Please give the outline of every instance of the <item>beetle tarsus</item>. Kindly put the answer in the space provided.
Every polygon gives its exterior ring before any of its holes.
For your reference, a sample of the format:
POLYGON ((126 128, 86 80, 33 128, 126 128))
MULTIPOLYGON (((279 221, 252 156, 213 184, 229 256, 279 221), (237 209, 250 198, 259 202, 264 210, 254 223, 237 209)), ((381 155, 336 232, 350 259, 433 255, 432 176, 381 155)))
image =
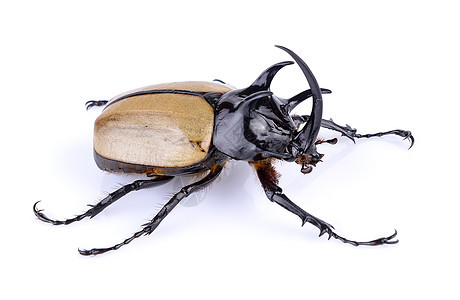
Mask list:
POLYGON ((114 249, 106 248, 96 248, 88 250, 84 249, 78 249, 78 251, 81 255, 86 256, 101 254, 111 250, 113 250, 114 249))
POLYGON ((90 100, 85 103, 86 110, 88 110, 93 107, 96 106, 105 106, 108 102, 108 100, 90 100))
POLYGON ((355 134, 354 137, 358 138, 362 138, 381 137, 386 135, 390 135, 392 134, 400 136, 404 138, 403 140, 409 139, 410 143, 409 150, 414 144, 415 140, 411 132, 403 130, 397 129, 396 130, 392 130, 384 132, 380 132, 371 134, 355 134))
POLYGON ((350 240, 341 236, 334 232, 334 227, 318 218, 315 217, 303 211, 304 215, 302 217, 302 226, 307 222, 315 226, 320 230, 319 237, 323 236, 324 234, 328 234, 328 240, 332 238, 339 240, 344 243, 347 243, 356 246, 362 245, 373 246, 381 245, 386 244, 394 244, 398 243, 398 240, 391 240, 396 236, 397 232, 396 229, 394 234, 390 236, 377 239, 371 241, 361 242, 350 240))
POLYGON ((398 240, 393 240, 397 233, 396 229, 394 234, 390 236, 377 239, 371 241, 361 242, 350 240, 341 236, 334 232, 334 227, 326 222, 310 214, 289 199, 278 185, 278 179, 277 174, 273 166, 269 160, 259 161, 251 163, 255 169, 259 179, 269 200, 276 203, 282 207, 298 216, 302 221, 302 226, 307 222, 317 227, 320 231, 319 236, 326 234, 328 234, 328 239, 333 238, 352 245, 357 246, 361 245, 374 246, 386 244, 394 244, 398 242, 398 240))
POLYGON ((79 253, 83 255, 96 255, 104 253, 112 250, 116 250, 123 246, 128 244, 135 239, 143 235, 147 235, 151 234, 179 202, 188 196, 192 193, 197 191, 210 183, 215 179, 216 179, 221 172, 224 167, 219 165, 214 168, 212 168, 209 174, 202 179, 196 182, 191 184, 184 187, 169 200, 154 217, 151 221, 143 225, 143 229, 135 233, 130 237, 119 243, 111 247, 105 248, 95 248, 88 250, 84 250, 78 249, 79 253))
MULTIPOLYGON (((355 139, 364 138, 381 137, 387 135, 397 135, 404 138, 403 140, 409 140, 410 144, 409 149, 414 145, 415 140, 411 132, 409 131, 398 129, 388 131, 369 134, 361 134, 357 133, 357 129, 353 128, 349 125, 342 126, 335 123, 332 119, 328 120, 323 119, 321 122, 321 127, 335 131, 340 132, 344 136, 356 143, 355 139)), ((295 123, 299 125, 308 121, 310 117, 307 115, 298 116, 296 115, 292 117, 295 123)))
MULTIPOLYGON (((387 244, 395 244, 399 242, 399 240, 391 240, 397 235, 397 231, 395 229, 395 233, 387 237, 384 237, 373 240, 372 241, 360 242, 347 239, 337 234, 331 229, 332 230, 326 230, 329 235, 329 239, 332 237, 343 242, 343 243, 347 243, 356 246, 364 245, 369 246, 377 246, 387 244)), ((320 236, 322 235, 320 232, 320 236)))
POLYGON ((90 216, 89 211, 90 213, 90 210, 84 213, 73 218, 62 220, 55 220, 48 217, 44 214, 42 213, 44 209, 39 209, 37 208, 37 204, 42 201, 38 201, 34 204, 33 209, 34 213, 36 217, 40 220, 44 222, 53 224, 54 225, 67 225, 72 223, 76 221, 79 221, 86 217, 90 216))
POLYGON ((43 209, 37 209, 37 205, 40 201, 36 202, 33 207, 34 213, 38 219, 44 222, 50 223, 54 225, 67 225, 77 221, 79 221, 87 217, 92 218, 101 212, 111 204, 130 192, 133 191, 151 187, 158 186, 167 182, 174 178, 173 176, 157 176, 153 178, 148 180, 138 180, 124 186, 109 194, 103 199, 94 205, 87 205, 92 207, 84 213, 68 219, 62 220, 57 220, 51 219, 42 213, 43 209))

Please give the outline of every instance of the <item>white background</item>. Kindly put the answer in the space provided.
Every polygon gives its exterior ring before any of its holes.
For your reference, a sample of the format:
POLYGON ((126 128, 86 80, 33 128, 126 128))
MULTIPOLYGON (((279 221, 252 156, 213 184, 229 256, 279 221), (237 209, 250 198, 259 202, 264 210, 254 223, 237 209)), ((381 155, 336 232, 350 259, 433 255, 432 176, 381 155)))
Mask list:
MULTIPOLYGON (((414 298, 458 299, 459 244, 458 239, 458 150, 459 18, 453 1, 324 1, 321 5, 303 1, 128 1, 79 1, 74 2, 42 0, 2 3, 0 8, 1 48, 0 65, 2 160, 1 218, 1 293, 3 299, 106 299, 116 297, 134 299, 303 299, 308 298, 401 299, 414 298), (106 99, 124 91, 151 84, 174 81, 222 79, 237 87, 247 87, 267 66, 291 58, 273 44, 288 46, 307 61, 321 86, 334 92, 324 97, 324 117, 355 127, 362 133, 399 128, 411 130, 416 140, 413 149, 398 137, 358 141, 356 145, 342 137, 337 145, 321 145, 318 150, 326 155, 311 175, 301 175, 298 164, 278 164, 284 193, 309 212, 333 224, 340 235, 359 240, 375 239, 398 230, 399 245, 379 247, 355 247, 317 236, 319 230, 308 224, 301 228, 299 219, 266 199, 251 168, 244 161, 230 164, 220 180, 198 196, 177 207, 151 236, 139 238, 120 250, 95 257, 80 257, 76 248, 108 247, 123 240, 147 222, 179 187, 180 182, 128 195, 95 218, 68 226, 55 227, 38 221, 31 211, 35 201, 52 217, 63 218, 79 213, 121 184, 131 182, 138 177, 107 174, 97 168, 92 157, 92 125, 101 109, 85 112, 84 103, 90 99, 106 99)), ((271 89, 280 97, 289 97, 308 87, 297 66, 288 66, 277 75, 271 89)), ((324 130, 320 136, 328 138, 340 135, 324 130)), ((299 111, 309 112, 308 102, 299 111)))

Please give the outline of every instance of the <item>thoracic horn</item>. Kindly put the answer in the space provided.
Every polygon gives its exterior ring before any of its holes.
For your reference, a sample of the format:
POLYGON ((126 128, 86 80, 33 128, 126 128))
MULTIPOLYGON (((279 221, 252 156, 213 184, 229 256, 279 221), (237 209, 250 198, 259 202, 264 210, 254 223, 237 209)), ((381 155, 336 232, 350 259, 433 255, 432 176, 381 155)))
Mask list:
POLYGON ((284 61, 286 62, 282 62, 275 64, 268 68, 260 74, 258 78, 247 88, 245 90, 243 93, 248 95, 256 92, 265 90, 269 90, 272 80, 279 70, 285 66, 290 65, 295 63, 292 61, 284 61))

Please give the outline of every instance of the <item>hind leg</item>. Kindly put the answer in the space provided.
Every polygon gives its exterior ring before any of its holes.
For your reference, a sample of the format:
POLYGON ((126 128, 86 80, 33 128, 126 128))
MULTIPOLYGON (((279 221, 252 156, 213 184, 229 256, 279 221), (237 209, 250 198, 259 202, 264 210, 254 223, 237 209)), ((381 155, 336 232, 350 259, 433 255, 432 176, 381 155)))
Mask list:
POLYGON ((72 223, 76 221, 80 221, 86 217, 92 218, 98 214, 103 210, 116 201, 125 195, 132 191, 136 191, 141 189, 158 186, 166 183, 175 177, 171 176, 157 176, 153 178, 148 180, 138 180, 126 185, 111 193, 98 203, 95 205, 88 205, 92 208, 82 214, 78 215, 73 218, 62 220, 57 220, 51 219, 41 212, 44 211, 37 208, 37 204, 41 201, 36 202, 33 207, 34 213, 38 219, 44 222, 50 223, 54 225, 67 225, 72 223))
POLYGON ((143 235, 148 235, 152 233, 179 202, 191 194, 206 186, 219 176, 224 166, 217 165, 211 169, 209 174, 202 179, 198 181, 184 187, 169 200, 162 208, 153 218, 150 222, 144 224, 142 230, 135 233, 130 237, 119 243, 111 247, 105 248, 95 248, 88 250, 79 250, 81 255, 96 255, 104 253, 108 251, 114 250, 118 249, 124 245, 126 245, 135 239, 143 235))

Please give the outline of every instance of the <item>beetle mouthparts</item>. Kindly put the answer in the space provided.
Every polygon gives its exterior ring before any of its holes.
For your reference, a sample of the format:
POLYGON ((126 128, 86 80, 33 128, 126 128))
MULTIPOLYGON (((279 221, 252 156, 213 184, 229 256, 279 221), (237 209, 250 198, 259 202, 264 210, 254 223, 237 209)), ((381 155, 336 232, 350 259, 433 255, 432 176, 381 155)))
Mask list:
POLYGON ((322 154, 302 154, 296 159, 296 163, 300 164, 302 165, 301 170, 302 174, 307 174, 311 173, 311 172, 318 162, 319 162, 323 161, 321 160, 324 155, 322 154))
POLYGON ((303 166, 302 164, 301 172, 304 174, 308 174, 312 172, 313 168, 311 165, 304 164, 303 166))

